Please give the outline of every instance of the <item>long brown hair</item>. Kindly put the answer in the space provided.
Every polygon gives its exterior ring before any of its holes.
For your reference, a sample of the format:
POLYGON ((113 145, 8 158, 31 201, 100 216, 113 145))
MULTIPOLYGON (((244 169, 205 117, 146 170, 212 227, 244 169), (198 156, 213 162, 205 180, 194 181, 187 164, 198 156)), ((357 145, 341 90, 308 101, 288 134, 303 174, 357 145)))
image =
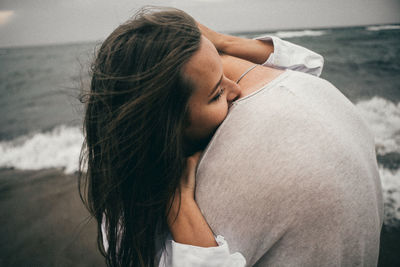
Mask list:
POLYGON ((182 67, 199 48, 201 34, 192 17, 182 11, 168 8, 144 8, 137 13, 135 17, 116 28, 102 44, 92 65, 92 76, 90 90, 84 96, 86 104, 84 123, 85 142, 82 148, 80 163, 79 190, 83 201, 98 223, 98 245, 109 266, 153 266, 156 253, 155 240, 163 237, 167 230, 168 203, 174 197, 185 162, 184 139, 183 132, 188 110, 188 101, 193 89, 189 81, 182 73, 182 67), (103 245, 101 227, 104 218, 109 247, 106 251, 103 245))

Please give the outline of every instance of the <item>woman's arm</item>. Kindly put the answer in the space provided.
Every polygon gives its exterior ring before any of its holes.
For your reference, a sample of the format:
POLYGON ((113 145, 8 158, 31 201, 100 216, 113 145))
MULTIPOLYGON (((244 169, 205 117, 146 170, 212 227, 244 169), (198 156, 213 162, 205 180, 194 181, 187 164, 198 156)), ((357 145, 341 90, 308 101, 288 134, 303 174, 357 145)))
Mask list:
POLYGON ((211 40, 219 52, 250 61, 254 63, 281 69, 288 69, 308 73, 319 77, 323 68, 324 60, 322 56, 306 48, 281 39, 275 36, 264 36, 253 39, 249 39, 222 34, 214 31, 199 23, 198 26, 204 36, 211 40))
POLYGON ((211 230, 203 216, 194 199, 195 185, 195 170, 201 154, 197 153, 193 156, 188 158, 186 168, 182 175, 180 188, 181 192, 181 198, 177 197, 173 199, 171 209, 168 215, 168 223, 171 234, 174 240, 168 238, 165 242, 165 250, 162 250, 158 264, 159 267, 176 267, 180 266, 191 267, 245 267, 246 261, 242 254, 237 252, 232 254, 230 253, 228 244, 221 235, 215 238, 211 230))
POLYGON ((179 243, 202 247, 214 247, 218 245, 211 230, 203 216, 194 199, 195 181, 195 172, 198 161, 200 157, 200 153, 198 152, 187 159, 187 165, 181 178, 180 195, 178 190, 174 199, 173 199, 170 211, 168 215, 168 225, 174 241, 179 243))
POLYGON ((203 35, 209 39, 214 45, 219 52, 232 56, 244 59, 252 62, 256 64, 263 64, 269 58, 270 54, 274 52, 274 47, 272 42, 265 42, 261 40, 243 38, 224 34, 216 32, 209 28, 197 22, 197 24, 203 35))

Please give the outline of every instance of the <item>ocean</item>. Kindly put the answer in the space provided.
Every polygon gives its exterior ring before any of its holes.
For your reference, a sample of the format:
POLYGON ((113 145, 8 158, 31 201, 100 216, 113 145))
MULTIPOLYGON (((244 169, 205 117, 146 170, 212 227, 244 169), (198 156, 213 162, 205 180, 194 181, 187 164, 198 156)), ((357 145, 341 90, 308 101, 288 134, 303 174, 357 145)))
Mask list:
MULTIPOLYGON (((49 168, 61 169, 66 173, 74 173, 78 167, 78 159, 83 139, 81 129, 83 108, 78 99, 81 86, 87 84, 89 77, 88 70, 96 48, 100 43, 83 43, 32 47, 0 48, 0 168, 11 168, 22 170, 37 170, 49 168)), ((400 25, 382 25, 375 26, 252 33, 242 33, 237 35, 253 37, 265 34, 272 34, 320 53, 326 59, 322 77, 330 81, 353 102, 370 127, 376 138, 376 148, 385 201, 385 224, 394 225, 400 223, 400 25)))

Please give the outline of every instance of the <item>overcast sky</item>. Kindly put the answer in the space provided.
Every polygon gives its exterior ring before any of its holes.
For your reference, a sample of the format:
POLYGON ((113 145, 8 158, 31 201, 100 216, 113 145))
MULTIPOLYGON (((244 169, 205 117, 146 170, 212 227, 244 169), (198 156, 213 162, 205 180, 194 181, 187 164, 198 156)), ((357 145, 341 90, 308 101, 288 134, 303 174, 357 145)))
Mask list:
POLYGON ((162 0, 154 1, 132 0, 0 0, 0 46, 7 46, 58 43, 103 40, 115 27, 129 18, 141 6, 150 4, 155 5, 173 6, 184 10, 201 22, 219 31, 232 32, 301 28, 313 28, 333 26, 364 25, 392 23, 400 23, 400 0, 239 0, 162 0))

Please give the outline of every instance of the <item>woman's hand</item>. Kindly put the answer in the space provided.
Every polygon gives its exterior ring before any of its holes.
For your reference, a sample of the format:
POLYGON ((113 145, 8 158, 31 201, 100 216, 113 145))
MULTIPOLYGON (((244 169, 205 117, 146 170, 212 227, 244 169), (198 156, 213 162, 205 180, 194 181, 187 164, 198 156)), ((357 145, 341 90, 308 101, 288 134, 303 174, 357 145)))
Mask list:
POLYGON ((174 198, 167 218, 170 231, 175 242, 203 247, 208 247, 217 246, 214 236, 211 230, 200 211, 194 198, 195 190, 195 173, 197 165, 202 152, 198 152, 187 158, 186 166, 182 174, 180 184, 180 194, 178 189, 174 198))
POLYGON ((180 179, 180 185, 176 192, 171 204, 171 209, 168 215, 169 224, 171 224, 178 214, 180 210, 181 206, 190 205, 192 202, 195 203, 195 173, 197 165, 201 155, 201 152, 197 152, 191 156, 187 158, 186 163, 185 169, 183 170, 182 175, 180 179))
POLYGON ((200 23, 196 22, 198 27, 203 35, 211 41, 219 52, 232 56, 247 60, 257 64, 263 64, 274 51, 274 47, 272 41, 266 41, 266 42, 259 40, 243 38, 220 33, 216 32, 200 23))
POLYGON ((215 31, 196 21, 197 25, 201 32, 203 36, 204 36, 212 42, 218 51, 223 53, 224 51, 225 41, 227 36, 224 35, 215 31))

